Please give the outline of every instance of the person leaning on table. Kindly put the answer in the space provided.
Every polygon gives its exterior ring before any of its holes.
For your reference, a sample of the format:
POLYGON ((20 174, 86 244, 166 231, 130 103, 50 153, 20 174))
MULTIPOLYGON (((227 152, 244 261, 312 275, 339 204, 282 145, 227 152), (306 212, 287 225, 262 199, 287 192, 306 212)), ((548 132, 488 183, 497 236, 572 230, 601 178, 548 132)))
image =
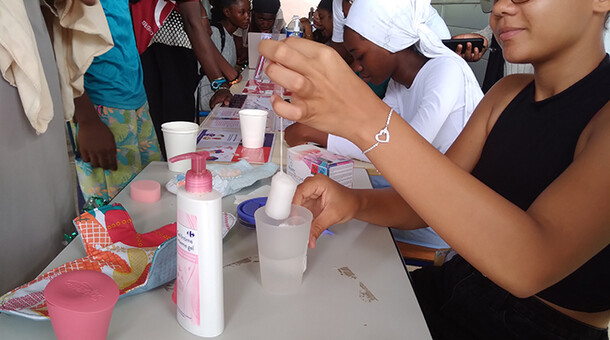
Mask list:
MULTIPOLYGON (((309 246, 314 247, 317 238, 328 226, 355 218, 379 225, 413 228, 429 225, 457 251, 458 255, 440 267, 430 266, 411 272, 414 290, 434 339, 607 339, 610 314, 610 119, 610 59, 604 51, 602 36, 610 5, 607 0, 499 0, 494 3, 490 24, 503 49, 506 61, 534 64, 534 74, 503 77, 484 97, 461 134, 444 156, 433 148, 405 121, 400 119, 360 81, 333 50, 303 39, 288 39, 284 42, 262 41, 258 48, 268 61, 266 72, 272 80, 292 92, 292 104, 272 96, 273 109, 282 116, 349 139, 363 150, 392 186, 389 190, 356 190, 343 187, 323 176, 315 176, 298 187, 293 203, 307 206, 314 214, 309 246)), ((350 11, 378 12, 394 19, 404 16, 410 19, 401 25, 406 29, 420 30, 429 0, 356 0, 350 11)))

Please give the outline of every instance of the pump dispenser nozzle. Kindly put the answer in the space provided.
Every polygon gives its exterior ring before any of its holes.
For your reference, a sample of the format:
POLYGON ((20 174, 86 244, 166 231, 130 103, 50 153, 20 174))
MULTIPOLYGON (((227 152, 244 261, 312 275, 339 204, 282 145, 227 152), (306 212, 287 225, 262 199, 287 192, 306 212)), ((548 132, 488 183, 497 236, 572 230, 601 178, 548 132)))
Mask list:
POLYGON ((185 191, 193 193, 206 193, 212 191, 212 176, 209 170, 206 169, 206 161, 209 156, 209 152, 205 151, 201 151, 199 152, 195 152, 187 153, 175 156, 169 159, 169 162, 174 162, 187 159, 191 159, 191 169, 186 172, 185 185, 185 191))

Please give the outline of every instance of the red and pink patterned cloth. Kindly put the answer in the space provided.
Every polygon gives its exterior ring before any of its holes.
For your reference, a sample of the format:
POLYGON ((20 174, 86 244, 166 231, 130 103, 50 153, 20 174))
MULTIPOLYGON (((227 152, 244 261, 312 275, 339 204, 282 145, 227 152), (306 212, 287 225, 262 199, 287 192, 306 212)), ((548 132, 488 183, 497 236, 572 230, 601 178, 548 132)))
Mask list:
MULTIPOLYGON (((63 273, 78 270, 95 270, 110 276, 118 285, 121 296, 137 294, 155 288, 176 278, 176 223, 169 224, 149 233, 140 234, 135 231, 131 218, 125 209, 119 203, 95 209, 74 219, 74 223, 81 237, 87 256, 64 264, 11 291, 0 297, 0 312, 38 320, 48 320, 48 314, 43 292, 50 280, 63 273)), ((223 213, 224 228, 230 229, 235 222, 234 215, 223 213)))

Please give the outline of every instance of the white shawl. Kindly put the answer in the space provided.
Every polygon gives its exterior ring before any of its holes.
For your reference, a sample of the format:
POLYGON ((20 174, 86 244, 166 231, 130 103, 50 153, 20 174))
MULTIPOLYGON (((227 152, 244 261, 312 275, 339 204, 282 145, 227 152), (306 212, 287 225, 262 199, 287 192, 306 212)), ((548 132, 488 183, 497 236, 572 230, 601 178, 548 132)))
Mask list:
MULTIPOLYGON (((22 0, 0 0, 0 71, 8 83, 17 87, 24 110, 28 120, 38 134, 44 133, 54 114, 51 96, 40 58, 35 37, 22 0)), ((64 109, 64 117, 67 121, 72 118, 74 111, 73 99, 84 92, 83 76, 95 56, 103 54, 114 46, 103 10, 99 2, 92 6, 86 6, 79 0, 56 0, 56 17, 53 23, 53 41, 60 79, 64 109)))

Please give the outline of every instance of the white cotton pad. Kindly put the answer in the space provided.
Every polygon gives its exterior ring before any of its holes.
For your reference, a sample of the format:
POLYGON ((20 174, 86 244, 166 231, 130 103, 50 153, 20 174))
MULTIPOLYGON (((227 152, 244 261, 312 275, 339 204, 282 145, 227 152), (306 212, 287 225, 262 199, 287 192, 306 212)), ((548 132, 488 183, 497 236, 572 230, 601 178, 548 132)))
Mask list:
POLYGON ((282 220, 287 218, 290 214, 292 200, 296 190, 297 184, 292 177, 283 172, 277 172, 272 178, 270 191, 265 208, 265 213, 270 217, 277 220, 282 220))

